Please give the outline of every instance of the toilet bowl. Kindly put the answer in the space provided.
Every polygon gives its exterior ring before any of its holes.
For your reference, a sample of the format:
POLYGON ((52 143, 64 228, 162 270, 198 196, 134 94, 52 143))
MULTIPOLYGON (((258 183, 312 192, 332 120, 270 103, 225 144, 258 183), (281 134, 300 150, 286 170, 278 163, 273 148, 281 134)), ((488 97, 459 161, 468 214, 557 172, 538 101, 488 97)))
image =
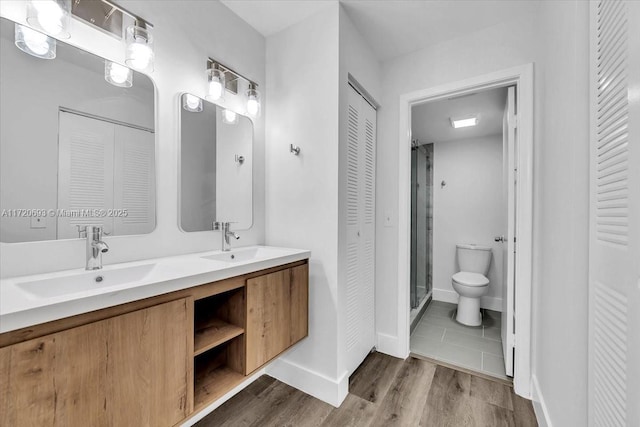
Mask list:
POLYGON ((459 295, 458 305, 456 319, 459 323, 469 326, 479 326, 482 322, 482 317, 480 311, 480 297, 486 294, 489 288, 489 281, 486 275, 488 271, 491 259, 491 248, 489 247, 472 244, 460 244, 456 247, 460 269, 461 270, 452 276, 452 285, 454 289, 459 295))

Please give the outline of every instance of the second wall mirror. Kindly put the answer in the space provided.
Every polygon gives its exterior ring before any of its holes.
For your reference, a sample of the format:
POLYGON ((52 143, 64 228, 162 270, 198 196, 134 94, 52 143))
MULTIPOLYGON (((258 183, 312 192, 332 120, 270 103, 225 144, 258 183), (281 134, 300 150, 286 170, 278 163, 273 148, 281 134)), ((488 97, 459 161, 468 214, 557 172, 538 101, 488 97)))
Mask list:
POLYGON ((232 230, 243 230, 251 228, 253 221, 253 125, 250 119, 193 95, 184 93, 180 99, 181 134, 180 153, 180 228, 186 232, 203 231, 212 230, 213 222, 232 222, 232 230))

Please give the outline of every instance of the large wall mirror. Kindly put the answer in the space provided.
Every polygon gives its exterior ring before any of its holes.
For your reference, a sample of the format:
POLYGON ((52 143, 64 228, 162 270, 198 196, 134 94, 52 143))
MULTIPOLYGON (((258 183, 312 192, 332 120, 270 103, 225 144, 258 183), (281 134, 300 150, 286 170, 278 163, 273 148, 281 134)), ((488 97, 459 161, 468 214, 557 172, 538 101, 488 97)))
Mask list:
POLYGON ((180 225, 183 230, 188 232, 212 230, 213 221, 232 222, 232 229, 237 230, 250 229, 253 219, 253 125, 250 119, 190 94, 182 94, 180 101, 181 132, 180 187, 180 225))
MULTIPOLYGON (((116 65, 113 72, 109 61, 57 40, 55 59, 41 59, 30 55, 17 48, 14 42, 15 23, 5 19, 0 19, 0 175, 2 186, 0 197, 0 240, 6 243, 78 238, 83 236, 79 230, 86 224, 102 224, 107 235, 123 235, 149 233, 155 228, 156 216, 154 86, 147 76, 116 65), (118 86, 107 81, 105 76, 111 77, 118 86)), ((37 32, 27 44, 38 51, 41 36, 37 32)))

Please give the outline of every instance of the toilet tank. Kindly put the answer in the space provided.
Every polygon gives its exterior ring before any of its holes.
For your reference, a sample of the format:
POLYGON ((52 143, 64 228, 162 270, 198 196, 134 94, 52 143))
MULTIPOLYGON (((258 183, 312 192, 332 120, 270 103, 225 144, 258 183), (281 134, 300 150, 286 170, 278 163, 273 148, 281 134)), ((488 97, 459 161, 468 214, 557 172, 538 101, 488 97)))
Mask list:
POLYGON ((473 244, 457 244, 457 254, 460 271, 478 273, 482 274, 486 276, 489 268, 492 254, 492 251, 490 247, 473 244))

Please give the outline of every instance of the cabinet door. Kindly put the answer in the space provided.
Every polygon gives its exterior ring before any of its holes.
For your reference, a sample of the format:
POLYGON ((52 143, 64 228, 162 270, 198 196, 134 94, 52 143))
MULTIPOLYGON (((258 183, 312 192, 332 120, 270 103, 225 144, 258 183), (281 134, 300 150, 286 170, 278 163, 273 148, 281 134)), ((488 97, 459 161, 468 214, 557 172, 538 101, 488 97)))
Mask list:
POLYGON ((187 299, 182 299, 67 330, 0 349, 0 425, 13 426, 51 425, 56 426, 172 426, 187 416, 191 403, 190 382, 191 362, 188 340, 187 299))
POLYGON ((290 297, 290 269, 286 269, 247 280, 246 292, 247 304, 246 347, 246 374, 249 374, 276 356, 290 346, 291 342, 290 321, 291 312, 290 297))
POLYGON ((290 315, 290 345, 293 345, 308 335, 308 264, 304 264, 290 269, 291 274, 290 295, 291 310, 290 315))

